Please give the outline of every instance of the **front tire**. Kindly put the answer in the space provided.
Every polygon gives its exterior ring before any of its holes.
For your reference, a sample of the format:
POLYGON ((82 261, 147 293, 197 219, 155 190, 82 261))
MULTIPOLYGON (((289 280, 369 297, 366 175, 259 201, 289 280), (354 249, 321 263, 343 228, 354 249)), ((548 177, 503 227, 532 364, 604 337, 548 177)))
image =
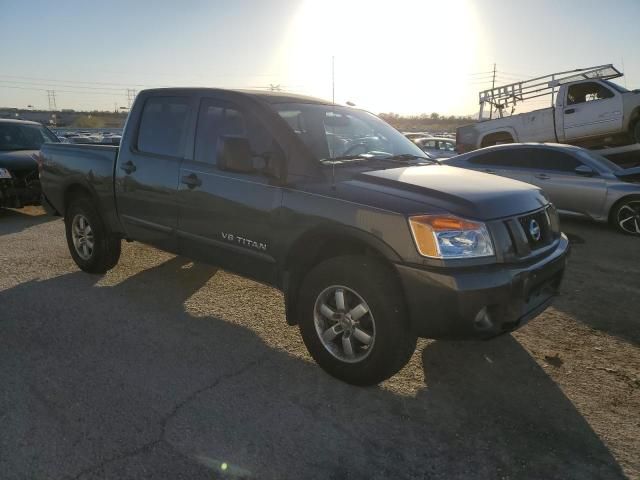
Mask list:
POLYGON ((416 336, 411 333, 407 320, 405 302, 399 285, 392 272, 383 264, 374 258, 362 256, 341 256, 324 261, 312 269, 305 278, 301 288, 298 306, 299 322, 302 337, 310 354, 323 369, 336 378, 355 385, 371 385, 376 384, 394 375, 406 364, 415 350, 416 336))
POLYGON ((634 196, 625 198, 615 205, 610 214, 610 223, 619 231, 629 235, 640 236, 640 196, 634 196))
POLYGON ((68 247, 73 259, 80 269, 88 273, 99 274, 105 273, 117 264, 121 253, 121 240, 112 233, 104 223, 96 208, 90 198, 83 196, 78 196, 72 199, 65 215, 65 228, 68 247))

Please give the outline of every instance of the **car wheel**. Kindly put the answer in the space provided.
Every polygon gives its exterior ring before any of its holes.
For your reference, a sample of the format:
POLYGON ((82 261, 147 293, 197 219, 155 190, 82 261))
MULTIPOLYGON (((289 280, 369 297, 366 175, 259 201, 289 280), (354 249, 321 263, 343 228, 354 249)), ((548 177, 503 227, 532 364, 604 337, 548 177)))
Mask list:
POLYGON ((65 219, 65 226, 67 242, 72 258, 81 270, 90 273, 104 273, 114 267, 118 262, 121 252, 121 240, 108 230, 92 202, 88 197, 79 196, 72 200, 66 212, 65 219))
POLYGON ((613 208, 610 219, 612 224, 621 232, 627 234, 640 236, 640 196, 625 198, 613 208))
POLYGON ((300 330, 307 349, 316 362, 331 375, 348 383, 358 385, 369 385, 376 384, 390 377, 400 370, 408 361, 415 349, 416 337, 409 328, 402 292, 393 274, 384 264, 373 258, 362 256, 343 256, 326 260, 312 269, 305 278, 300 292, 298 309, 300 330))

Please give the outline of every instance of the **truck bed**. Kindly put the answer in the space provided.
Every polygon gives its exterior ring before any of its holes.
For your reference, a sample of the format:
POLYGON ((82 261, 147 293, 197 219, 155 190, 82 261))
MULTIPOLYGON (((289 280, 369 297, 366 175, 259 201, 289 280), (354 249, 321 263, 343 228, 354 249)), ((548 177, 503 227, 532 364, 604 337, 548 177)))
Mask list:
POLYGON ((64 192, 67 186, 73 183, 82 185, 98 202, 100 210, 106 214, 105 220, 113 227, 118 227, 117 218, 115 214, 114 177, 114 170, 119 147, 107 145, 66 144, 62 143, 46 143, 41 146, 42 169, 40 176, 43 189, 46 193, 46 200, 60 215, 64 215, 65 203, 64 192))

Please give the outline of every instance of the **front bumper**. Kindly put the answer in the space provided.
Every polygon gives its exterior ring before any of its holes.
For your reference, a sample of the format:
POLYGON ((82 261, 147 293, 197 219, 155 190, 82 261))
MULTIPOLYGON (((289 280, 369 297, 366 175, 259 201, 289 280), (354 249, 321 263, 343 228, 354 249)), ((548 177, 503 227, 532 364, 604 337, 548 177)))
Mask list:
POLYGON ((420 337, 453 339, 474 338, 488 338, 517 329, 546 309, 558 291, 563 275, 569 251, 568 238, 562 234, 554 251, 542 258, 526 264, 498 264, 489 266, 433 270, 404 265, 396 265, 404 290, 413 331, 420 337))

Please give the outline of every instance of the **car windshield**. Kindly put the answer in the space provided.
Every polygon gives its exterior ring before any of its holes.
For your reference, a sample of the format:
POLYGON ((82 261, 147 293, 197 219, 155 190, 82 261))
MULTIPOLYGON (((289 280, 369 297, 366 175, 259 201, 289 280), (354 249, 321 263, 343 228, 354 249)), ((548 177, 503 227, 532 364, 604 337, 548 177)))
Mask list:
POLYGON ((406 158, 427 159, 423 151, 398 131, 371 113, 349 107, 318 104, 294 103, 273 104, 275 109, 311 151, 318 161, 328 161, 349 158, 406 158))
POLYGON ((0 151, 31 150, 39 150, 42 144, 46 142, 58 142, 59 140, 50 131, 43 127, 38 125, 4 123, 0 123, 0 151))

